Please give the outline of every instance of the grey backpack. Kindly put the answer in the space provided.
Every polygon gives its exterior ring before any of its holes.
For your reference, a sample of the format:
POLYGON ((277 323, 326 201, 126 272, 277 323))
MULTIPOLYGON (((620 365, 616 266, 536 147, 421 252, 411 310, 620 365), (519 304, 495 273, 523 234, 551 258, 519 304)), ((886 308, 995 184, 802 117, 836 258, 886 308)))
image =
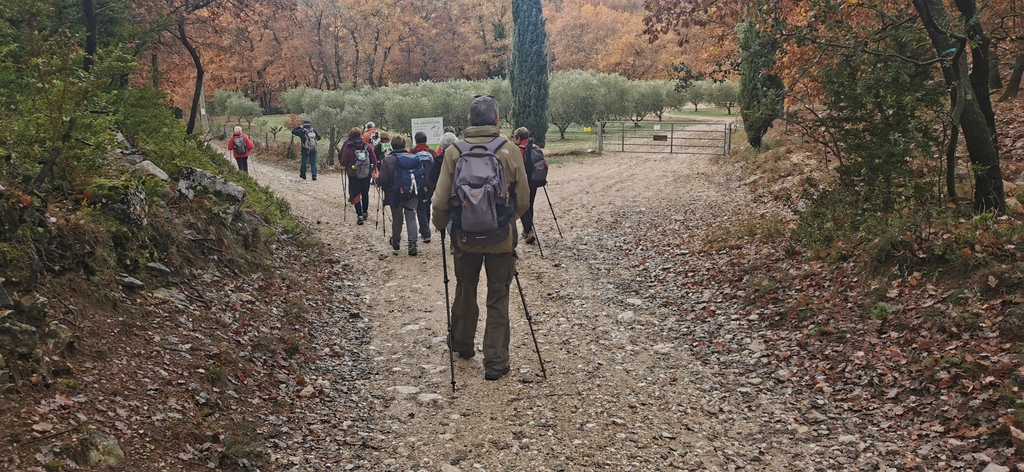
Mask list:
POLYGON ((495 244, 504 241, 508 236, 514 211, 502 165, 495 153, 508 141, 499 137, 487 143, 472 144, 464 140, 454 143, 460 154, 454 170, 452 193, 449 203, 453 225, 457 232, 457 237, 463 245, 476 246, 495 244))
POLYGON ((363 149, 354 148, 354 163, 353 165, 355 177, 362 179, 370 177, 372 166, 370 159, 370 151, 368 145, 360 141, 358 142, 363 144, 363 149))

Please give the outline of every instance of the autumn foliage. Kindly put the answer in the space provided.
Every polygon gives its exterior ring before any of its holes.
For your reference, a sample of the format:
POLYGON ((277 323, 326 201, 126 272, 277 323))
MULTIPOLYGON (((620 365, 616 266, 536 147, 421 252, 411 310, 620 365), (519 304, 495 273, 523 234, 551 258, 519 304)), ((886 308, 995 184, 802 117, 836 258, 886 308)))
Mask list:
MULTIPOLYGON (((140 62, 133 79, 137 84, 155 81, 171 94, 173 105, 187 110, 191 103, 196 70, 188 51, 181 44, 178 26, 167 22, 170 17, 183 18, 188 37, 201 56, 205 75, 203 87, 208 100, 214 90, 238 90, 270 111, 278 109, 277 94, 301 86, 330 90, 379 86, 425 80, 440 81, 460 79, 473 80, 507 77, 513 28, 511 5, 505 2, 456 0, 447 2, 386 0, 381 2, 303 0, 296 2, 258 2, 239 11, 229 2, 214 0, 195 2, 181 0, 182 5, 133 0, 141 17, 153 22, 157 39, 145 47, 154 57, 140 62), (208 5, 190 14, 183 5, 197 3, 208 5)), ((669 39, 652 45, 642 34, 644 11, 639 1, 570 0, 542 3, 548 32, 548 61, 553 72, 587 68, 635 79, 667 79, 673 62, 685 49, 669 39)))

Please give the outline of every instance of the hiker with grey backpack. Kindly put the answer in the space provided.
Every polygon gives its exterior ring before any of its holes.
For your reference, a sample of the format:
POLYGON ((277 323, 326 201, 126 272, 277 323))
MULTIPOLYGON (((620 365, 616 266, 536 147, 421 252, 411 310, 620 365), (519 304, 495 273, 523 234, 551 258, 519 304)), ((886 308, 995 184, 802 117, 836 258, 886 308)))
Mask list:
POLYGON ((378 161, 372 146, 362 140, 362 133, 359 128, 353 127, 348 134, 348 138, 342 147, 340 163, 347 174, 349 195, 349 203, 354 206, 357 216, 357 225, 363 225, 368 218, 369 198, 369 193, 373 171, 378 165, 378 161))
POLYGON ((300 178, 306 180, 306 169, 308 163, 313 181, 317 180, 318 171, 317 166, 318 142, 322 137, 311 125, 310 120, 303 120, 301 126, 297 127, 292 130, 292 134, 300 139, 300 178))
POLYGON ((239 170, 248 173, 248 162, 251 152, 254 148, 254 144, 248 136, 242 133, 242 126, 235 126, 233 135, 228 143, 228 149, 232 152, 239 170))
POLYGON ((450 146, 445 153, 432 201, 432 222, 444 239, 445 228, 451 220, 456 282, 455 294, 450 313, 448 347, 464 360, 476 355, 474 342, 479 318, 477 295, 481 269, 486 270, 486 316, 483 338, 485 380, 498 380, 510 371, 509 350, 510 333, 509 306, 510 286, 516 274, 516 219, 529 209, 528 195, 529 187, 522 157, 516 145, 500 135, 498 103, 492 96, 477 96, 470 105, 469 124, 463 139, 450 146))

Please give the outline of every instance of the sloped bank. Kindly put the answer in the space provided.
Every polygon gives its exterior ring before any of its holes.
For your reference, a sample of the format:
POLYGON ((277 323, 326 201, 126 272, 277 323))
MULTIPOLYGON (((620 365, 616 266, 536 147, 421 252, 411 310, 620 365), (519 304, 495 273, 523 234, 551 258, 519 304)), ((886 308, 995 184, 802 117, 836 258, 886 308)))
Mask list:
MULTIPOLYGON (((288 207, 239 174, 230 182, 210 171, 184 165, 174 170, 175 178, 135 150, 111 153, 104 175, 68 196, 1 188, 3 289, 0 293, 0 398, 0 468, 7 470, 116 468, 120 470, 178 470, 259 468, 266 461, 267 425, 300 398, 308 386, 296 367, 307 361, 309 319, 324 317, 324 311, 345 310, 344 289, 310 285, 309 280, 344 281, 317 244, 307 242, 295 224, 287 231, 277 224, 288 207)), ((347 350, 362 342, 358 333, 338 343, 347 350)), ((210 160, 208 167, 225 173, 227 167, 210 160)))

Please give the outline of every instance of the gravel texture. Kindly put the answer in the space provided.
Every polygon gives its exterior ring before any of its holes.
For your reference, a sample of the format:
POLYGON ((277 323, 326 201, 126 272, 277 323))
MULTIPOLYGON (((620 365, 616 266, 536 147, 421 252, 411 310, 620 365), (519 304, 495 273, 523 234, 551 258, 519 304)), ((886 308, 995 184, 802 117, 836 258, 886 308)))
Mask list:
POLYGON ((543 191, 538 195, 536 222, 545 257, 534 244, 518 247, 520 280, 546 371, 545 379, 516 288, 512 295, 512 373, 497 381, 483 380, 482 356, 453 362, 457 390, 452 391, 446 337, 446 315, 440 239, 419 246, 420 256, 400 255, 393 255, 381 230, 375 193, 368 223, 357 227, 338 173, 322 173, 317 181, 299 180, 297 169, 283 169, 255 162, 257 178, 292 203, 294 212, 309 222, 319 237, 334 249, 354 310, 311 320, 310 333, 321 358, 309 365, 306 381, 315 387, 281 422, 282 433, 272 446, 272 457, 285 470, 565 471, 742 470, 909 470, 920 464, 914 454, 929 458, 931 470, 979 470, 991 464, 977 454, 939 455, 938 440, 907 439, 895 424, 884 425, 832 400, 828 394, 775 362, 771 347, 740 308, 718 296, 736 288, 703 277, 709 256, 699 253, 702 235, 726 225, 750 203, 741 187, 744 175, 715 158, 689 155, 608 153, 560 159, 553 167, 547 189, 564 238, 560 237, 543 191), (657 277, 683 278, 669 295, 648 289, 652 272, 635 270, 645 257, 627 249, 656 220, 660 231, 677 231, 678 243, 661 249, 677 256, 676 263, 656 268, 657 277), (359 327, 369 336, 358 356, 335 352, 338 326, 359 327))

